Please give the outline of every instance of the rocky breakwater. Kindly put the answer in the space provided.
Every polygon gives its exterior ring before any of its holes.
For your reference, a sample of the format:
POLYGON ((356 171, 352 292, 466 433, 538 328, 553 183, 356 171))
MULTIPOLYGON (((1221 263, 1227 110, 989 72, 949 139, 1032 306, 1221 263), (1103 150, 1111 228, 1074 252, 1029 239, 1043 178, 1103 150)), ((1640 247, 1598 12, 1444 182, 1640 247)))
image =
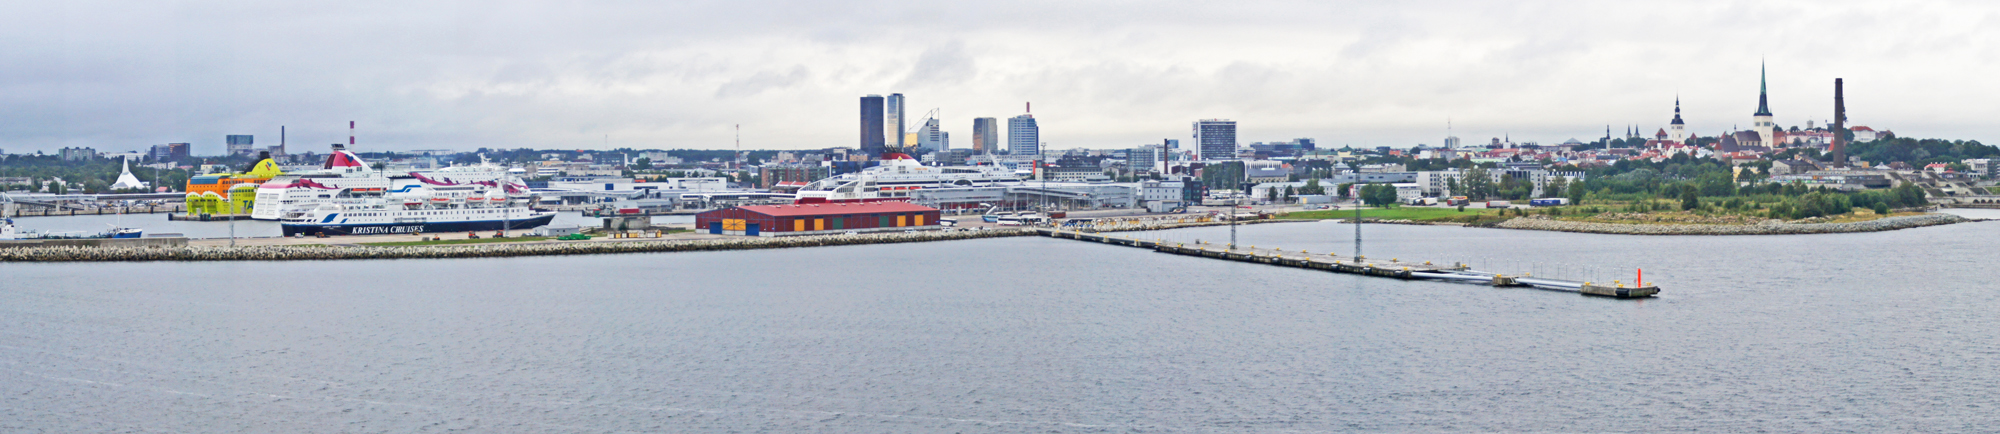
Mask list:
POLYGON ((0 249, 0 262, 102 262, 125 261, 237 261, 484 258, 529 256, 736 250, 919 242, 1035 235, 1032 229, 1005 228, 994 230, 959 231, 940 231, 787 237, 750 237, 704 240, 622 242, 554 242, 388 247, 355 247, 312 245, 234 247, 89 247, 65 246, 0 249))
MULTIPOLYGON (((1130 221, 1095 224, 1071 229, 1082 233, 1117 232, 1148 231, 1211 226, 1226 226, 1231 224, 1227 221, 1187 222, 1171 221, 1130 221)), ((1312 220, 1255 219, 1256 220, 1242 220, 1236 223, 1240 225, 1299 222, 1307 222, 1312 220)))
POLYGON ((1950 214, 1926 214, 1922 215, 1889 217, 1870 221, 1831 223, 1790 223, 1777 220, 1769 220, 1754 224, 1729 225, 1725 224, 1704 225, 1698 224, 1630 224, 1569 221, 1552 219, 1542 216, 1515 218, 1493 225, 1500 228, 1629 235, 1761 235, 1842 233, 1883 231, 1966 222, 1973 220, 1950 214))

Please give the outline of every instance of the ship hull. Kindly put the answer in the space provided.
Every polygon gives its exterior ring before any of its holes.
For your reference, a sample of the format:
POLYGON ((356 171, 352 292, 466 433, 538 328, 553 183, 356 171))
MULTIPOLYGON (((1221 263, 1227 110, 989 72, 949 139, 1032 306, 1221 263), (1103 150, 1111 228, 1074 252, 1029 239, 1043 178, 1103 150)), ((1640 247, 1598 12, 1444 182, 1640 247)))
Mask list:
POLYGON ((428 233, 495 231, 506 229, 528 229, 548 225, 556 215, 552 213, 540 216, 508 221, 493 220, 447 222, 416 222, 394 223, 352 224, 282 224, 283 235, 288 237, 303 234, 309 236, 323 234, 328 236, 347 235, 367 235, 428 233))

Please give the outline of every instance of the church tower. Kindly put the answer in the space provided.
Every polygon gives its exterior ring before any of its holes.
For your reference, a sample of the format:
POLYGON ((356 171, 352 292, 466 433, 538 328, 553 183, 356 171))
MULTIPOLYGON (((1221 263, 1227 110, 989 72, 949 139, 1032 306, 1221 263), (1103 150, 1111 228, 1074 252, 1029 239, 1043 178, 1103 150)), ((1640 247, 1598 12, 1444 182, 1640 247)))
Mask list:
POLYGON ((1670 124, 1669 137, 1670 141, 1678 143, 1685 143, 1686 138, 1685 125, 1681 115, 1680 104, 1676 96, 1674 116, 1670 124))
POLYGON ((1767 93, 1766 95, 1767 84, 1765 68, 1760 63, 1760 83, 1759 104, 1757 112, 1753 114, 1753 129, 1759 136, 1760 141, 1763 146, 1773 146, 1775 137, 1774 133, 1775 125, 1772 114, 1768 108, 1767 93))

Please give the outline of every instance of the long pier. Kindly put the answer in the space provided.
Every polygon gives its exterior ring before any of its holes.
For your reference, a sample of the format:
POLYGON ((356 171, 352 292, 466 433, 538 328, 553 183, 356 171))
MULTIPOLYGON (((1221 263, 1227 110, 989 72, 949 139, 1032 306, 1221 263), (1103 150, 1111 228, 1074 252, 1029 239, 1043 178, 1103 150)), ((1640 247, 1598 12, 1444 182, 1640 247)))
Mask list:
POLYGON ((1396 257, 1386 261, 1362 257, 1341 257, 1335 254, 1317 255, 1302 251, 1286 251, 1282 249, 1250 247, 1220 248, 1207 244, 1188 245, 1145 240, 1098 233, 1088 233, 1039 227, 1036 232, 1043 236, 1148 249, 1163 253, 1254 263, 1405 280, 1430 280, 1488 285, 1496 287, 1530 287, 1539 289, 1618 298, 1643 298, 1655 296, 1660 290, 1654 285, 1628 287, 1620 283, 1609 286, 1594 283, 1535 277, 1528 275, 1511 275, 1475 270, 1464 264, 1434 264, 1430 262, 1405 262, 1396 257))

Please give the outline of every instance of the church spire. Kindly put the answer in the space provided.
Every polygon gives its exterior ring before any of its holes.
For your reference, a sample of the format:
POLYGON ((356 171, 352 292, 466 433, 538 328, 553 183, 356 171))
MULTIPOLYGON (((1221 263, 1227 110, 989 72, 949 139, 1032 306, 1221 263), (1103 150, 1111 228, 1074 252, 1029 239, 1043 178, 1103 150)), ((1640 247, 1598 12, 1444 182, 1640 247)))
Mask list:
POLYGON ((1680 102, 1677 95, 1676 97, 1674 115, 1671 125, 1684 125, 1684 121, 1682 120, 1681 113, 1680 102))
POLYGON ((1757 116, 1772 116, 1768 108, 1767 99, 1767 87, 1766 68, 1760 61, 1760 81, 1759 104, 1757 112, 1752 115, 1757 116))

